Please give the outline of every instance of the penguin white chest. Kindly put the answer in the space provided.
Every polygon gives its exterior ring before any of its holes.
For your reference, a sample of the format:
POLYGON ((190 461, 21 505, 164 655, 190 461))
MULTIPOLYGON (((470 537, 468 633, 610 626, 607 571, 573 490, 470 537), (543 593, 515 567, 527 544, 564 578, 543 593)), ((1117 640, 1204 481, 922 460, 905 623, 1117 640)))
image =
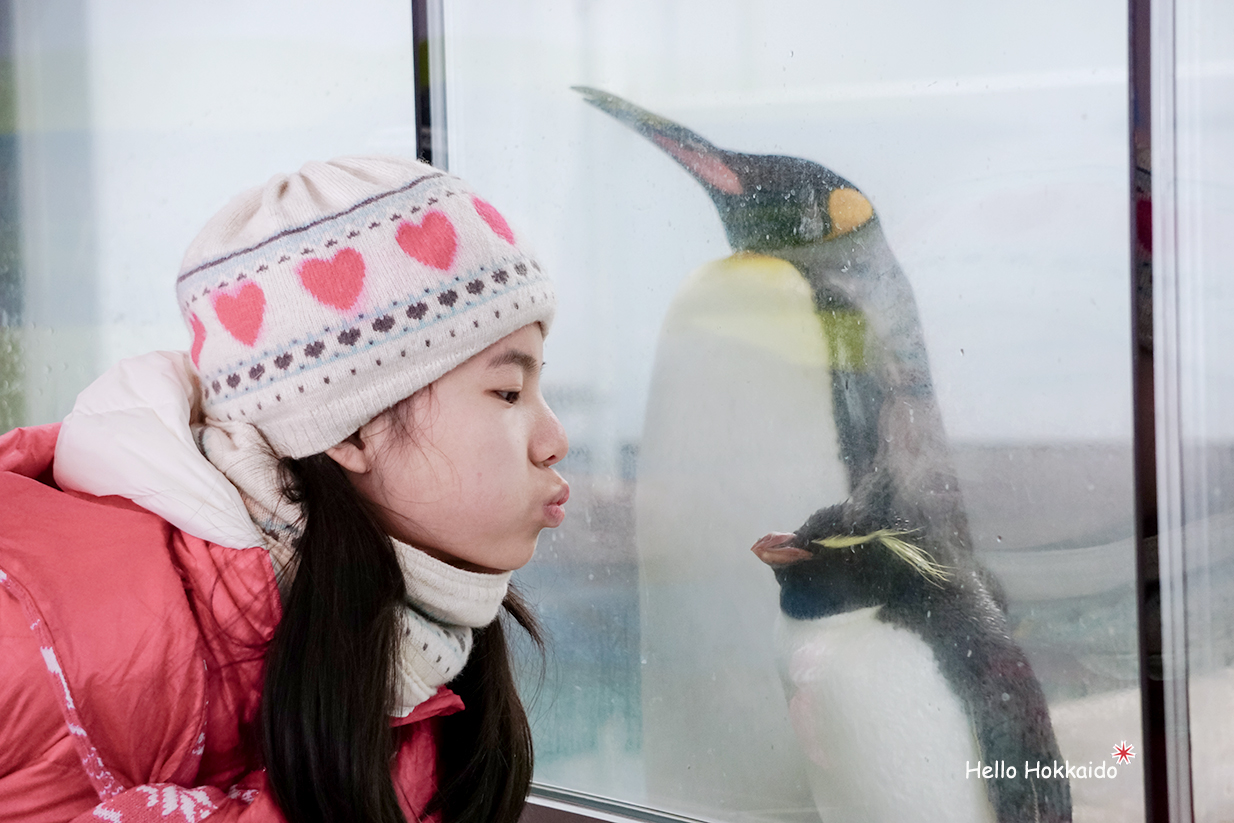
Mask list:
POLYGON ((813 620, 795 620, 781 614, 776 633, 778 658, 792 724, 807 760, 812 792, 823 823, 834 821, 984 823, 995 820, 983 780, 966 772, 980 757, 966 711, 937 666, 932 651, 916 633, 878 620, 879 606, 813 620))
POLYGON ((703 267, 682 285, 665 319, 657 351, 640 449, 635 514, 640 579, 642 742, 649 793, 691 804, 704 797, 716 807, 740 812, 811 805, 804 768, 796 754, 786 712, 776 693, 775 665, 766 630, 778 611, 776 580, 758 568, 747 549, 757 536, 803 520, 822 503, 843 500, 849 489, 832 414, 831 357, 824 326, 805 278, 785 261, 752 255, 736 255, 703 267))

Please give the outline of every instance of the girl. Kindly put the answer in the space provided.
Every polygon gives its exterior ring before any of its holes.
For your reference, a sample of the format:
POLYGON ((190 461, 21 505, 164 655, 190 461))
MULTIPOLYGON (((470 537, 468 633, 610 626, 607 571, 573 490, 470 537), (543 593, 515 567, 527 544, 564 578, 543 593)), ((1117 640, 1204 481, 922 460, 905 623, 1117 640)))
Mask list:
POLYGON ((530 560, 540 529, 560 525, 569 488, 552 467, 566 454, 567 438, 539 391, 542 344, 556 305, 552 287, 500 214, 458 179, 416 162, 387 158, 347 158, 307 166, 240 195, 210 221, 188 250, 176 285, 180 307, 194 339, 189 353, 156 353, 120 363, 84 392, 63 424, 16 430, 0 438, 0 662, 0 814, 5 820, 508 821, 518 820, 533 770, 530 731, 511 676, 500 608, 538 640, 533 617, 509 585, 510 572, 530 560))

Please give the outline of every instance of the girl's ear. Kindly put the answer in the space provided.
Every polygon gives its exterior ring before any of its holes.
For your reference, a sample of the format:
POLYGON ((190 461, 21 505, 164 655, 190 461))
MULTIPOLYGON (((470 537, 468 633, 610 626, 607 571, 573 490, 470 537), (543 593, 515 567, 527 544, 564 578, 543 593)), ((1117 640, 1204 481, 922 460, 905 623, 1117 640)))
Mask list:
POLYGON ((333 460, 349 473, 358 474, 368 473, 373 467, 373 449, 371 444, 365 442, 363 427, 340 443, 325 450, 325 454, 333 460))

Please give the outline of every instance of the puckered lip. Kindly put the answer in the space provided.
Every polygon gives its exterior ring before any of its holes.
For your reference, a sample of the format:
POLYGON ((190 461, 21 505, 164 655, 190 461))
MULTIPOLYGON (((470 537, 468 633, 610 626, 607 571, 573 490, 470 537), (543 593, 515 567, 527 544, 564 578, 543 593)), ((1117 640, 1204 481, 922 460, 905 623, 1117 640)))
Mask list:
POLYGON ((555 506, 563 506, 568 501, 570 494, 570 489, 568 483, 563 482, 563 486, 559 493, 548 503, 548 505, 555 506))
POLYGON ((566 515, 563 507, 569 496, 569 485, 562 481, 563 485, 554 498, 543 505, 544 519, 544 524, 550 528, 555 528, 561 525, 566 515))

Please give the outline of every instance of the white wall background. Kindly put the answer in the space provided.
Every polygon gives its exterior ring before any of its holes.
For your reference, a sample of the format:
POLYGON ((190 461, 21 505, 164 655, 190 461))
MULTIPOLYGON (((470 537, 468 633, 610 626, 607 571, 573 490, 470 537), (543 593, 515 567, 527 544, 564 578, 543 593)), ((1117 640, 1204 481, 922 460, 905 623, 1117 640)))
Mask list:
POLYGON ((207 4, 145 0, 18 0, 14 6, 14 32, 23 172, 29 180, 23 217, 27 289, 45 295, 25 328, 27 421, 35 424, 60 419, 84 384, 119 359, 155 349, 186 349, 189 341, 174 300, 174 283, 184 249, 206 220, 235 194, 312 159, 375 152, 415 156, 410 4, 402 0, 350 0, 345 4, 315 0, 227 0, 207 4), (55 256, 57 211, 84 198, 91 217, 83 224, 91 253, 72 265, 85 271, 69 271, 55 256), (85 154, 76 158, 88 180, 47 191, 48 168, 64 163, 64 152, 85 154), (74 324, 58 321, 57 301, 84 303, 74 324), (46 148, 67 133, 81 138, 58 155, 46 148), (60 67, 67 59, 81 67, 77 78, 65 78, 60 67), (62 286, 73 279, 92 282, 90 294, 62 286))
POLYGON ((832 167, 870 195, 917 293, 947 425, 957 440, 1123 440, 1130 435, 1126 68, 1123 4, 1108 1, 1028 7, 962 2, 899 3, 571 2, 544 0, 514 5, 458 2, 447 5, 450 165, 499 200, 535 236, 563 287, 563 320, 549 345, 553 380, 593 383, 597 403, 623 439, 637 440, 658 323, 678 282, 699 263, 728 253, 719 222, 700 188, 653 145, 583 103, 569 85, 597 85, 678 121, 727 149, 803 156, 832 167))

